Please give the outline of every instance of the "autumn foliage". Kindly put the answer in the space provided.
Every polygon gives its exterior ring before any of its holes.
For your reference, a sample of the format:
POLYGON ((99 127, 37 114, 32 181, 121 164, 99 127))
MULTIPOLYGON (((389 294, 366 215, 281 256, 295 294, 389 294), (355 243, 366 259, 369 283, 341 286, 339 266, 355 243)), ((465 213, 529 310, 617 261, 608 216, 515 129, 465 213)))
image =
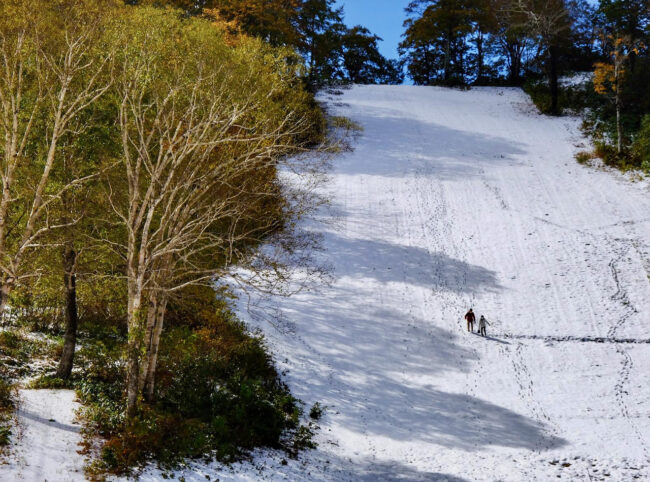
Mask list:
MULTIPOLYGON (((304 269, 318 277, 310 256, 315 240, 297 229, 298 221, 321 202, 313 192, 321 173, 321 158, 326 142, 324 115, 303 81, 305 66, 294 49, 252 33, 246 23, 220 8, 195 17, 174 9, 99 0, 12 0, 0 3, 0 178, 0 307, 6 323, 64 335, 54 355, 59 363, 56 372, 45 371, 39 386, 77 386, 86 404, 88 433, 110 438, 103 453, 106 467, 120 472, 151 458, 177 460, 179 455, 194 456, 221 450, 226 457, 260 445, 277 445, 285 430, 298 429, 296 403, 279 380, 261 342, 248 334, 228 310, 225 284, 237 282, 248 289, 283 290, 295 270, 304 269), (204 307, 198 318, 187 306, 194 290, 200 290, 204 307), (295 187, 281 180, 281 170, 290 171, 302 181, 295 187), (205 383, 201 386, 178 383, 193 374, 205 383), (191 400, 181 411, 173 403, 191 400)), ((268 15, 250 2, 240 2, 236 15, 268 15)))

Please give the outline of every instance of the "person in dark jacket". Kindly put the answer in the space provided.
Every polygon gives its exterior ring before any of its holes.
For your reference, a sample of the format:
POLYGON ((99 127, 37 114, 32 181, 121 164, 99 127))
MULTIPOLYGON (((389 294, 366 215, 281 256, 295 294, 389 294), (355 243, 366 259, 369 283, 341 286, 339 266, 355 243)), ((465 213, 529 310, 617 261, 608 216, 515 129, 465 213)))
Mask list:
POLYGON ((465 316, 465 320, 467 321, 467 327, 468 331, 474 332, 473 331, 475 319, 475 315, 472 308, 470 308, 468 312, 467 312, 465 316))
POLYGON ((481 315, 478 326, 480 335, 486 338, 486 324, 490 324, 489 323, 483 315, 481 315))

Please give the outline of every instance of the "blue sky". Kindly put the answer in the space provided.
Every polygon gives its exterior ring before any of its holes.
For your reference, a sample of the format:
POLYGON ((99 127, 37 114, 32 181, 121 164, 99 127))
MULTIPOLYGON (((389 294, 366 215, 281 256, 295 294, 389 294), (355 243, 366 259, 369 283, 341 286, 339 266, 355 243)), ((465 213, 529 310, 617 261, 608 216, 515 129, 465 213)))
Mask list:
POLYGON ((337 5, 344 5, 345 17, 345 23, 349 26, 353 26, 359 24, 366 27, 372 32, 378 35, 384 39, 380 44, 380 50, 385 57, 392 58, 397 58, 397 49, 403 29, 402 25, 405 18, 404 9, 410 0, 337 0, 337 5))

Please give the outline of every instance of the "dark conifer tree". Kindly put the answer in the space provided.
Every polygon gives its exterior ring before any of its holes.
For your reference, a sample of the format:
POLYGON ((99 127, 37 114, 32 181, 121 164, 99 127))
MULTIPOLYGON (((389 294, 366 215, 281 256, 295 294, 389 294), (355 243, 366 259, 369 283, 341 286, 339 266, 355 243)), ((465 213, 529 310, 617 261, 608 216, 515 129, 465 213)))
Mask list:
POLYGON ((400 84, 403 80, 401 70, 396 61, 387 60, 378 50, 378 42, 381 38, 371 33, 368 29, 361 26, 355 26, 347 31, 343 38, 343 62, 348 80, 353 83, 364 84, 400 84))

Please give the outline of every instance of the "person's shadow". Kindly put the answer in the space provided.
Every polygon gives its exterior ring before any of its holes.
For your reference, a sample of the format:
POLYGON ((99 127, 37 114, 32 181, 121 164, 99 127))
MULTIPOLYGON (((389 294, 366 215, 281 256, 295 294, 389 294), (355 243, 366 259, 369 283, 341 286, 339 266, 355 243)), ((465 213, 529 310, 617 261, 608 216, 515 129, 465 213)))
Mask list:
POLYGON ((483 336, 478 332, 471 332, 471 334, 489 341, 493 341, 501 344, 510 345, 510 343, 504 340, 489 335, 483 336))

